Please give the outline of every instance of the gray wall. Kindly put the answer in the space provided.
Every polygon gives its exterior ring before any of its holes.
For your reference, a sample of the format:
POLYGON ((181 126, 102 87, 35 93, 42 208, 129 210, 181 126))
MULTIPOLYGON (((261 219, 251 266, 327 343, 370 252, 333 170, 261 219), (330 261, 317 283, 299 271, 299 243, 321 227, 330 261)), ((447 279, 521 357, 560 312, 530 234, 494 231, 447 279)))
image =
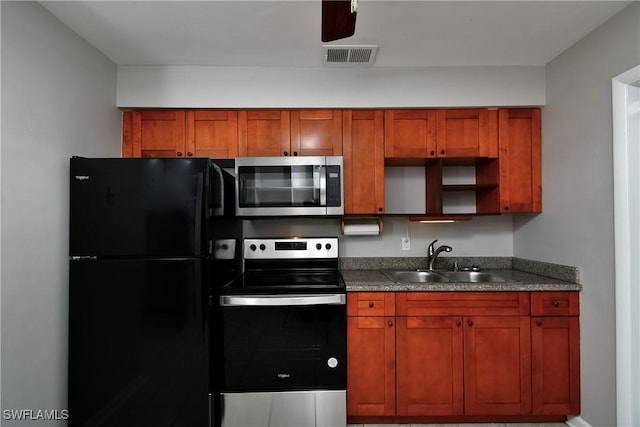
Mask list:
POLYGON ((533 218, 521 218, 514 221, 514 256, 579 266, 584 290, 581 295, 582 365, 582 417, 593 426, 612 426, 616 424, 614 267, 611 78, 640 63, 640 3, 635 2, 548 64, 546 75, 546 101, 542 119, 543 205, 544 213, 533 218))
MULTIPOLYGON (((1 4, 2 78, 1 229, 2 270, 1 275, 1 361, 2 409, 66 409, 67 382, 68 234, 68 160, 71 155, 96 156, 120 156, 120 113, 115 107, 117 67, 35 2, 2 2, 1 4)), ((12 422, 3 420, 3 425, 52 425, 56 422, 12 422)))

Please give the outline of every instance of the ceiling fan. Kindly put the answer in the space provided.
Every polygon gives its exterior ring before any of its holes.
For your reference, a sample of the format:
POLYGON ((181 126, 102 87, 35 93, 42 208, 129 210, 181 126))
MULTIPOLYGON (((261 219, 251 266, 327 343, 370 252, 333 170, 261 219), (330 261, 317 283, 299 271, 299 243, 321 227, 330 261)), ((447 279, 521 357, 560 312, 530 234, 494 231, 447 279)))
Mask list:
POLYGON ((355 29, 358 0, 322 0, 322 42, 328 42, 348 37, 354 35, 355 29))

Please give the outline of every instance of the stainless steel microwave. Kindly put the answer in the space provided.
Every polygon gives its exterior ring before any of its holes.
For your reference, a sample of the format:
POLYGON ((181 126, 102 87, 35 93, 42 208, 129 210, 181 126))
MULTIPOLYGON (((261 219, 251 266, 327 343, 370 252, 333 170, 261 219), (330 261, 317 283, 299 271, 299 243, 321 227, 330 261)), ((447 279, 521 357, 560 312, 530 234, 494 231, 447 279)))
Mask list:
POLYGON ((343 156, 289 156, 287 157, 240 157, 235 159, 236 187, 236 215, 243 216, 339 216, 344 214, 343 191, 343 156))

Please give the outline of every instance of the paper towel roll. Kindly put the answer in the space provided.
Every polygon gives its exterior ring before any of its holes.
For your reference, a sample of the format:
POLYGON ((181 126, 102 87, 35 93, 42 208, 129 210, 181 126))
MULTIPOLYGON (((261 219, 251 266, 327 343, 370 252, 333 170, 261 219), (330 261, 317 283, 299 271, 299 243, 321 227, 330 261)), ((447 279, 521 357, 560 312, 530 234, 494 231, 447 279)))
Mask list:
POLYGON ((380 231, 379 223, 365 223, 361 224, 344 224, 344 235, 379 235, 380 231))

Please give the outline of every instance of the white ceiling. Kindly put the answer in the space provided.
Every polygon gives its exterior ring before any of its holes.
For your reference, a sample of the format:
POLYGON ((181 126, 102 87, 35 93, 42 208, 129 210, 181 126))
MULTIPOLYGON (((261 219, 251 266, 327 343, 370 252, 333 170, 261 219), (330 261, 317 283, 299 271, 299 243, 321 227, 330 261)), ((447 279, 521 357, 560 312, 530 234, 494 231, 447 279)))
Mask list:
MULTIPOLYGON (((191 65, 293 67, 322 67, 322 44, 320 36, 321 0, 285 1, 150 1, 141 1, 41 1, 42 5, 118 65, 191 65)), ((626 6, 630 1, 403 1, 360 0, 355 36, 330 43, 336 45, 379 45, 373 66, 383 67, 544 65, 626 6)))

